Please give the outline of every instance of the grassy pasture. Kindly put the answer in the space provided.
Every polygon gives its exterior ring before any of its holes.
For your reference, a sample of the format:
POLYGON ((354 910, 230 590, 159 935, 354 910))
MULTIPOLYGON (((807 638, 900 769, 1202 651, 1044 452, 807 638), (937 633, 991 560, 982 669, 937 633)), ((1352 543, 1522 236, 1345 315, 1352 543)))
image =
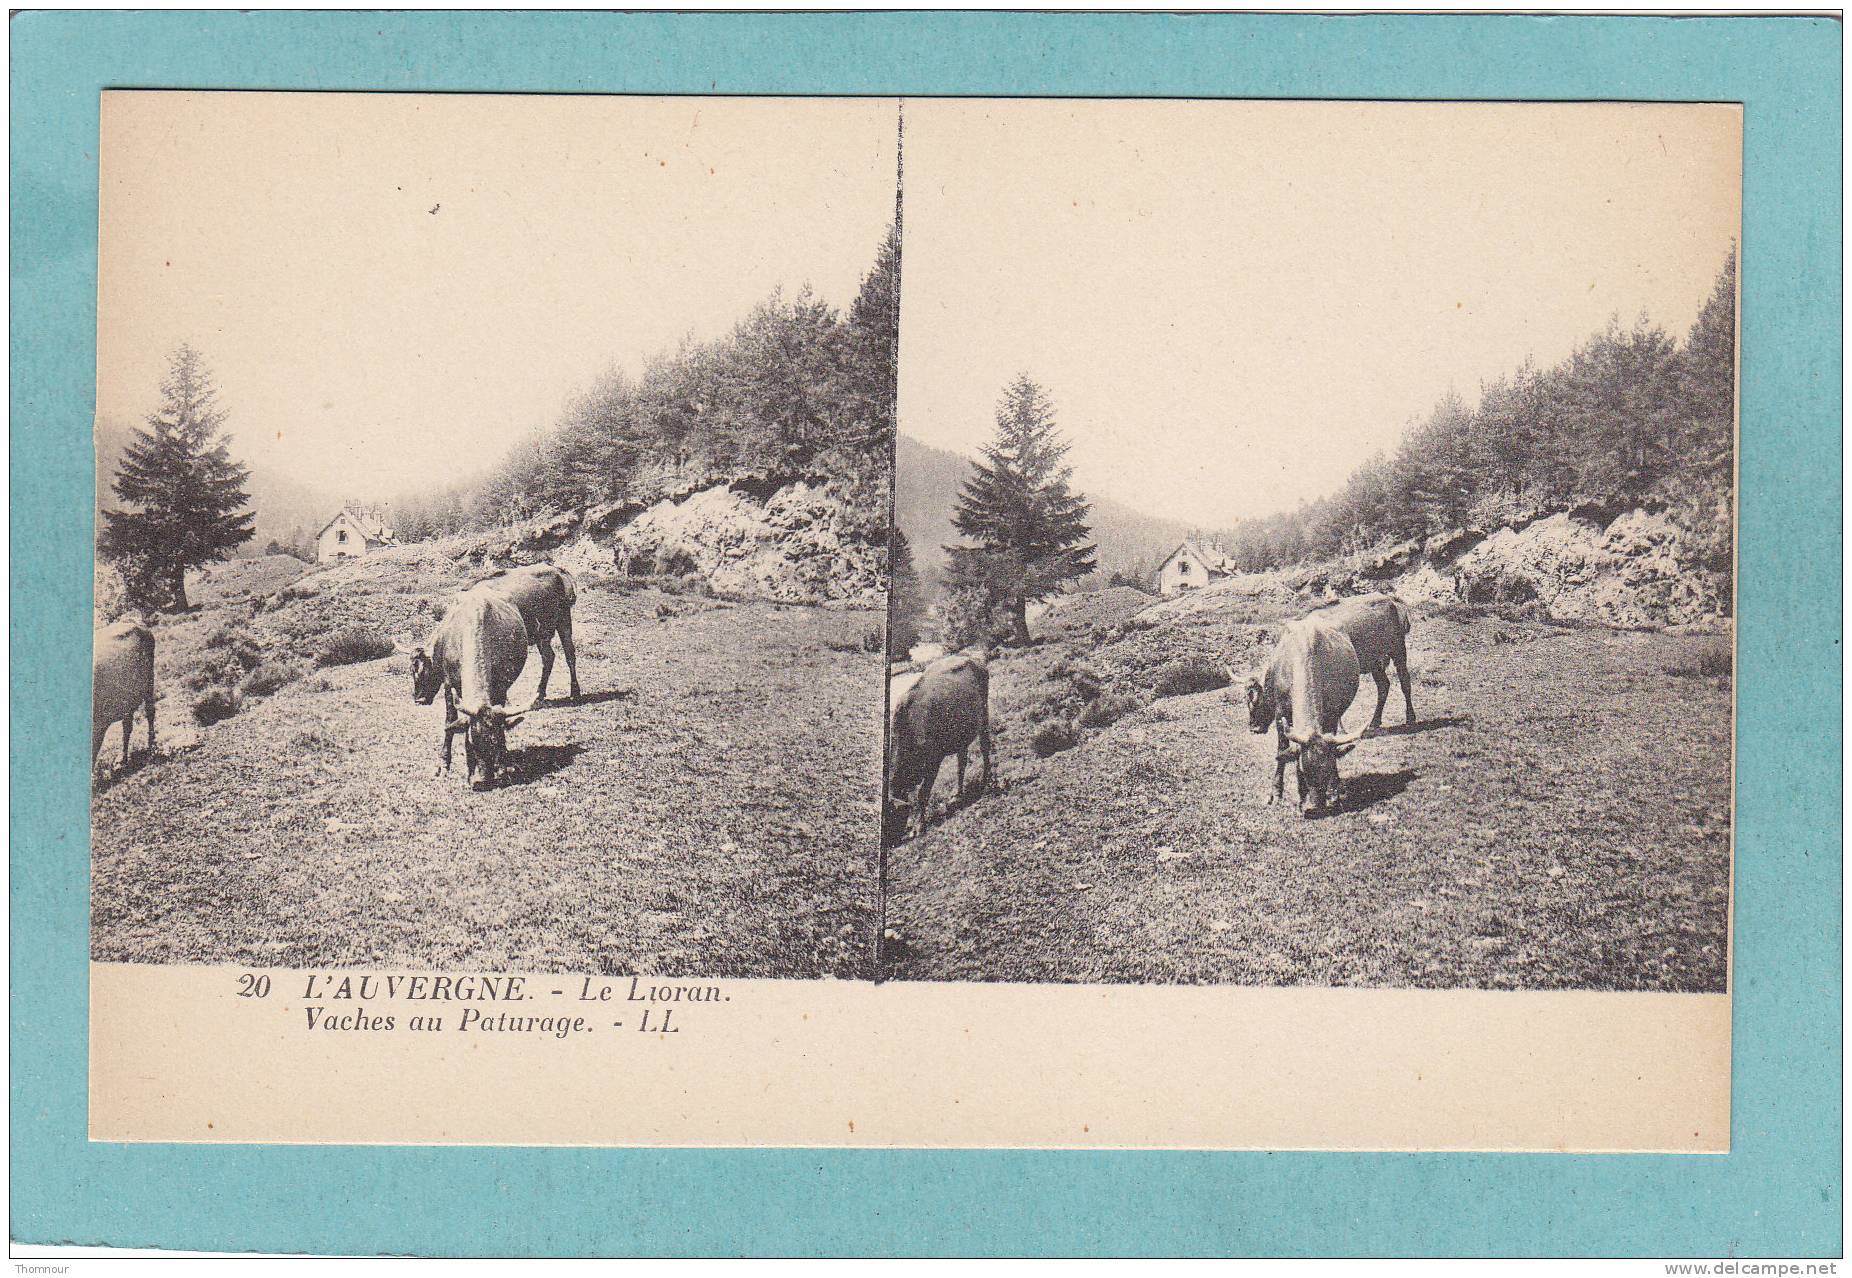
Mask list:
MULTIPOLYGON (((309 967, 427 968, 816 978, 870 975, 881 714, 880 658, 863 651, 878 613, 723 600, 623 582, 585 585, 575 614, 584 701, 544 706, 510 733, 514 777, 487 793, 468 791, 459 741, 454 772, 435 778, 442 708, 412 703, 406 659, 395 655, 308 671, 208 728, 175 711, 188 667, 208 654, 207 639, 233 617, 269 655, 304 652, 346 626, 423 639, 442 595, 465 579, 386 564, 383 574, 332 583, 319 573, 266 600, 208 598, 202 612, 160 625, 163 756, 136 760, 122 772, 107 767, 93 799, 92 956, 98 960, 309 967)), ((532 650, 509 704, 531 701, 540 665, 532 650)), ((562 659, 548 691, 558 699, 568 687, 562 659)))
MULTIPOLYGON (((1344 762, 1345 802, 1335 814, 1305 820, 1291 803, 1270 805, 1273 739, 1248 733, 1239 687, 1157 698, 1157 672, 1195 654, 1243 671, 1257 665, 1277 636, 1279 623, 1239 609, 1135 618, 1086 644, 1050 643, 993 660, 993 706, 1002 792, 969 801, 890 854, 890 976, 907 979, 1712 991, 1725 988, 1731 835, 1731 693, 1727 639, 1568 627, 1487 617, 1418 618, 1410 641, 1418 722, 1404 729, 1399 690, 1392 688, 1384 734, 1364 741, 1344 762), (1076 714, 1090 697, 1128 696, 1142 708, 1081 732, 1075 747, 1041 758, 1032 744, 1043 722, 1076 714)), ((1368 722, 1376 689, 1366 677, 1345 723, 1368 722)), ((950 798, 949 766, 941 775, 940 802, 950 798)))

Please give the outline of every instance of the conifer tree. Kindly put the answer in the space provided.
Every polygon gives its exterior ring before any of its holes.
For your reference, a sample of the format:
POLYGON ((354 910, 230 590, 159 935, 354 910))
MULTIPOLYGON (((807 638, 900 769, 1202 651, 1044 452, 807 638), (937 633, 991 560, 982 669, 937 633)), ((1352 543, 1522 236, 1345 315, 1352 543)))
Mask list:
POLYGON ((976 545, 945 547, 951 561, 947 583, 953 591, 981 591, 1008 619, 1013 643, 1027 644, 1026 605, 1044 598, 1095 569, 1094 547, 1087 542, 1089 502, 1070 490, 1071 468, 1063 464, 1068 447, 1056 428, 1053 406, 1045 390, 1022 374, 1005 391, 996 411, 996 433, 962 486, 953 521, 957 530, 976 545))
POLYGON ((125 449, 112 489, 131 509, 106 511, 98 546, 102 556, 118 564, 139 604, 186 609, 185 571, 223 559, 253 535, 253 516, 244 487, 249 471, 231 458, 224 424, 228 415, 218 402, 218 392, 199 352, 183 343, 170 358, 169 370, 161 386, 162 403, 125 449))
POLYGON ((898 527, 891 529, 889 544, 889 578, 887 635, 889 661, 905 660, 918 641, 926 607, 907 537, 898 527))

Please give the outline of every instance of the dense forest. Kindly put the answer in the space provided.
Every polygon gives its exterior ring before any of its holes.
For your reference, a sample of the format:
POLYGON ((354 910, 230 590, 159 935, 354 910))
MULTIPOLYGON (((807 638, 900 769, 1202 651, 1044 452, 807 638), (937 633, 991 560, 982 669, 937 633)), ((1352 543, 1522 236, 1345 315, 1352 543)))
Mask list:
POLYGON ((1707 568, 1728 573, 1732 560, 1736 304, 1736 254, 1732 250, 1706 303, 1682 344, 1643 316, 1628 330, 1613 320, 1557 365, 1543 370, 1530 363, 1482 387, 1478 405, 1469 410, 1457 394, 1448 392, 1392 454, 1378 454, 1355 472, 1342 491, 1279 515, 1246 521, 1216 538, 1244 570, 1253 571, 1335 556, 1464 526, 1494 527, 1531 515, 1586 505, 1617 510, 1644 503, 1662 502, 1685 529, 1707 568))
POLYGON ((609 372, 579 395, 558 420, 519 445, 484 480, 401 496, 390 504, 399 539, 413 541, 621 500, 650 500, 714 480, 803 477, 834 482, 858 527, 874 542, 885 539, 888 515, 890 442, 895 410, 900 263, 899 227, 892 225, 846 316, 805 289, 792 298, 775 292, 717 341, 684 343, 679 350, 653 358, 638 377, 609 372))

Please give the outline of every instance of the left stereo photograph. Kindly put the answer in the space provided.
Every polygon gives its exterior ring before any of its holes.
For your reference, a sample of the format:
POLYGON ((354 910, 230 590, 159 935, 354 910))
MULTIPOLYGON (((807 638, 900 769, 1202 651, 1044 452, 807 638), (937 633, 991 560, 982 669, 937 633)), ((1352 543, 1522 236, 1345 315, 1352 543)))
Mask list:
POLYGON ((100 151, 91 955, 97 963, 818 979, 875 975, 887 571, 899 289, 898 106, 891 100, 134 92, 104 94, 100 151))

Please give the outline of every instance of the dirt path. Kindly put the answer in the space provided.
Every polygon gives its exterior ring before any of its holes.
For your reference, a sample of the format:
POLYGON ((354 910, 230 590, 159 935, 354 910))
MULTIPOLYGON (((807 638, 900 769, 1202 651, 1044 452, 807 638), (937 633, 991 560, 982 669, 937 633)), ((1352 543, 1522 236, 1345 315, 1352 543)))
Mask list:
MULTIPOLYGON (((468 791, 459 742, 453 774, 434 779, 442 706, 415 706, 401 657, 314 675, 197 737, 194 747, 102 783, 93 803, 93 956, 99 960, 798 977, 870 975, 881 716, 880 658, 860 649, 878 614, 592 588, 577 606, 582 704, 545 706, 511 733, 515 778, 485 794, 468 791)), ((539 677, 533 651, 509 704, 526 705, 539 677)), ((562 697, 568 685, 561 660, 549 691, 562 697)))
MULTIPOLYGON (((1364 742, 1345 762, 1346 802, 1336 815, 1307 821, 1289 803, 1269 806, 1272 740, 1247 733, 1244 710, 1226 690, 1163 700, 1043 762, 1028 756, 1021 730, 1004 743, 1006 793, 980 799, 890 855, 890 917, 904 939, 890 973, 900 978, 1407 986, 1717 990, 1723 988, 1729 875, 1730 685, 1669 674, 1698 640, 1501 623, 1433 621, 1414 635, 1418 729, 1404 733, 1398 693, 1385 714, 1390 733, 1364 742)), ((1036 672, 1004 665, 993 700, 1036 672)), ((1375 687, 1366 679, 1347 723, 1374 708, 1375 687)))

